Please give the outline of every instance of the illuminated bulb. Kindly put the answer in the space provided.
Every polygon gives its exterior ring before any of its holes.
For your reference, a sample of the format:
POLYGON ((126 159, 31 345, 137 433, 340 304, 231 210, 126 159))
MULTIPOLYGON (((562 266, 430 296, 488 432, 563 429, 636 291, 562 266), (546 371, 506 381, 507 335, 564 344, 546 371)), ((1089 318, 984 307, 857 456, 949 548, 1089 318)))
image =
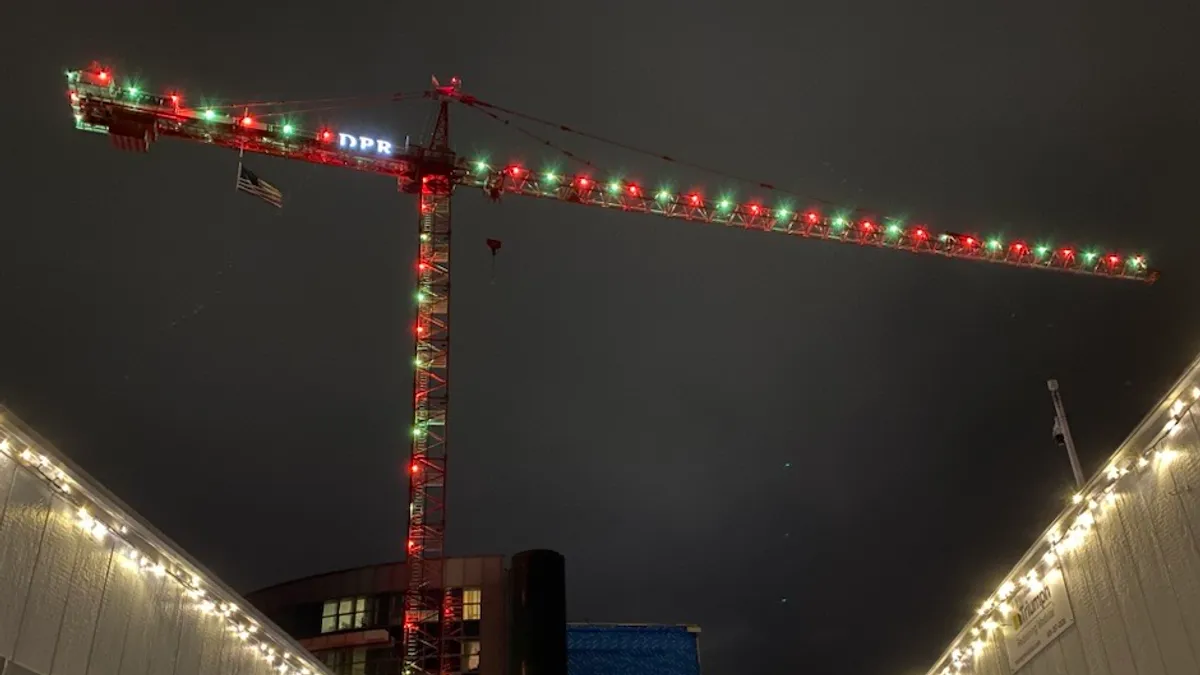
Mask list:
POLYGON ((285 135, 291 135, 294 130, 293 124, 284 124, 282 128, 282 133, 285 135))
POLYGON ((976 639, 972 644, 972 648, 977 655, 982 653, 982 652, 986 644, 981 640, 976 639))
POLYGON ((241 120, 241 125, 248 127, 252 125, 254 121, 252 117, 246 114, 241 120))
POLYGON ((1083 495, 1077 493, 1072 496, 1072 504, 1080 504, 1083 500, 1083 495))
POLYGON ((587 177, 580 177, 576 180, 579 187, 584 189, 588 188, 591 182, 587 177))
POLYGON ((1115 493, 1110 492, 1106 495, 1105 500, 1106 504, 1110 506, 1115 505, 1117 497, 1115 493))
POLYGON ((1138 466, 1141 468, 1145 468, 1150 462, 1145 456, 1141 456, 1138 460, 1138 466))
POLYGON ((1121 475, 1120 469, 1114 466, 1110 467, 1107 473, 1107 476, 1110 481, 1114 481, 1118 479, 1121 475))
POLYGON ((1007 616, 1012 610, 1011 606, 1006 602, 1002 602, 997 606, 997 610, 1004 616, 1007 616))
POLYGON ((670 192, 663 190, 657 193, 656 198, 661 201, 668 201, 671 197, 670 192))
POLYGON ((1176 400, 1171 407, 1171 412, 1172 416, 1179 416, 1184 407, 1184 404, 1182 400, 1176 400))
POLYGON ((545 180, 550 183, 554 183, 558 181, 559 177, 553 173, 546 173, 544 177, 545 180))
POLYGON ((98 77, 100 81, 104 82, 108 81, 109 77, 109 73, 106 71, 99 71, 98 77))
POLYGON ((989 633, 995 631, 999 626, 998 622, 992 619, 986 619, 982 625, 984 630, 989 633))
POLYGON ((214 111, 210 109, 203 111, 203 116, 205 120, 210 121, 215 119, 216 115, 214 111))
POLYGON ((846 219, 840 216, 833 219, 833 225, 838 228, 845 227, 846 223, 846 219))
POLYGON ((987 246, 992 249, 999 249, 1002 245, 1000 241, 996 239, 993 239, 988 242, 987 246))
POLYGON ((1176 459, 1179 453, 1176 450, 1170 449, 1157 450, 1155 454, 1157 458, 1163 466, 1167 466, 1176 459))
POLYGON ((1031 593, 1036 594, 1040 593, 1044 588, 1043 583, 1039 580, 1030 580, 1027 585, 1031 593))
POLYGON ((130 97, 137 97, 140 93, 139 87, 134 86, 128 87, 128 93, 130 97))
POLYGON ((1047 565, 1051 566, 1055 565, 1058 559, 1057 555, 1053 551, 1049 551, 1043 556, 1043 560, 1047 565))
POLYGON ((1088 502, 1088 508, 1091 510, 1095 510, 1100 505, 1093 499, 1089 499, 1088 502))
POLYGON ((79 95, 75 92, 74 91, 70 92, 70 99, 72 103, 78 103, 80 99, 79 95))
POLYGON ((1198 400, 1200 400, 1200 387, 1194 387, 1191 393, 1193 397, 1193 399, 1198 400))
POLYGON ((1085 530, 1095 524, 1095 519, 1090 511, 1084 511, 1076 520, 1077 524, 1085 530))
POLYGON ((1015 590, 1015 585, 1010 581, 1005 581, 997 591, 997 597, 1002 600, 1007 599, 1015 590))
POLYGON ((722 210, 728 210, 730 207, 730 201, 724 199, 718 202, 718 207, 722 210))
POLYGON ((518 166, 514 166, 510 168, 509 172, 513 177, 517 177, 522 173, 522 169, 518 166))
POLYGON ((982 633, 981 629, 977 627, 972 627, 971 632, 972 636, 977 637, 982 633))
POLYGON ((0 440, 0 451, 7 451, 10 446, 8 439, 0 440))
POLYGON ((786 220, 790 214, 789 210, 785 208, 781 208, 776 210, 775 214, 776 220, 786 220))
POLYGON ((620 184, 617 182, 612 182, 608 185, 610 192, 616 193, 620 191, 620 184))
POLYGON ((639 192, 639 188, 635 185, 628 185, 628 192, 632 195, 636 196, 639 192))
POLYGON ((760 213, 760 207, 756 204, 749 206, 749 210, 750 210, 752 214, 757 215, 760 213))
POLYGON ((698 194, 690 194, 689 199, 690 203, 695 206, 701 205, 702 199, 698 194))
POLYGON ((978 615, 982 616, 989 612, 994 606, 993 600, 988 599, 977 611, 978 615))

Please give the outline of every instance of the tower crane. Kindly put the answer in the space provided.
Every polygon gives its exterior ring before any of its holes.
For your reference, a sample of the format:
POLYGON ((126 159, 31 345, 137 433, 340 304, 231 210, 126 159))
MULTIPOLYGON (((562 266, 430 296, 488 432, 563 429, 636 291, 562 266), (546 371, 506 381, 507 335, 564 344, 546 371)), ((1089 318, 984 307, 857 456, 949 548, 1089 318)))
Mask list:
POLYGON ((412 438, 407 466, 409 496, 406 550, 409 578, 403 606, 403 675, 450 675, 460 671, 462 596, 443 586, 441 561, 446 530, 450 332, 451 202, 456 187, 478 188, 491 198, 518 195, 704 223, 967 260, 1151 283, 1158 276, 1141 255, 1043 245, 943 231, 821 206, 793 210, 790 206, 706 196, 701 191, 681 192, 648 189, 636 182, 586 172, 571 174, 534 170, 518 164, 497 165, 456 155, 450 141, 449 111, 452 106, 473 108, 502 121, 518 118, 603 141, 598 137, 498 106, 463 93, 458 78, 414 95, 434 102, 437 116, 423 143, 401 145, 328 128, 302 129, 273 112, 254 112, 281 102, 189 107, 179 92, 155 93, 144 91, 133 79, 119 78, 110 68, 95 64, 67 72, 68 96, 77 130, 107 134, 118 148, 143 152, 160 139, 175 139, 396 177, 400 191, 417 196, 416 318, 414 324, 414 366, 412 438))

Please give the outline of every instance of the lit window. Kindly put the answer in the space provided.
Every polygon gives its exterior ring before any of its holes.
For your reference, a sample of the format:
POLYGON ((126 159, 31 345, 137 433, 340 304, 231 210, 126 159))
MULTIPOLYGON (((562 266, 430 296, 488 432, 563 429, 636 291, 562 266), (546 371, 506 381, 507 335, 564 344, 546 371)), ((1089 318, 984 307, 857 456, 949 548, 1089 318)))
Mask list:
POLYGON ((481 589, 477 588, 463 588, 463 621, 477 620, 481 620, 481 589))
POLYGON ((323 608, 321 626, 321 633, 357 629, 366 627, 370 622, 369 616, 373 607, 372 599, 360 596, 356 597, 330 600, 325 602, 323 608))
POLYGON ((463 667, 463 672, 478 672, 480 667, 480 661, 481 643, 477 640, 464 640, 462 643, 463 667))

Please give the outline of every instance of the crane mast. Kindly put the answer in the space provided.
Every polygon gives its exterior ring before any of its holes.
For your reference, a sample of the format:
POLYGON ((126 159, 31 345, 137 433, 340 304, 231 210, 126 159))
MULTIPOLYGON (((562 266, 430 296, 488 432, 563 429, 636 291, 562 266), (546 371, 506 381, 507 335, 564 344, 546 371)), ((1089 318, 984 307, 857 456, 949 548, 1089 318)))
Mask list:
POLYGON ((449 101, 438 100, 438 113, 426 147, 415 149, 418 201, 417 308, 414 335, 413 435, 410 448, 407 559, 409 581, 404 597, 404 653, 405 675, 413 670, 444 675, 458 672, 461 653, 462 592, 442 584, 442 562, 446 524, 446 476, 448 456, 448 410, 449 406, 451 201, 454 157, 449 145, 449 101))
POLYGON ((504 195, 524 196, 710 224, 1020 267, 1147 282, 1158 278, 1142 256, 945 232, 859 212, 734 200, 726 196, 709 197, 696 190, 676 192, 663 188, 650 190, 632 180, 532 170, 517 164, 498 166, 457 157, 450 146, 449 111, 451 103, 491 111, 505 110, 461 93, 457 77, 447 87, 437 83, 421 97, 436 101, 437 115, 425 145, 406 145, 401 149, 373 141, 374 153, 337 140, 349 136, 326 128, 309 131, 250 112, 251 105, 189 108, 178 93, 151 94, 130 83, 118 84, 110 69, 95 65, 67 73, 68 96, 77 129, 107 135, 118 148, 144 152, 160 138, 172 138, 329 166, 336 166, 395 177, 400 190, 417 196, 418 210, 411 445, 408 466, 409 500, 406 549, 409 578, 402 605, 404 675, 454 675, 463 671, 463 589, 446 588, 443 566, 446 528, 450 342, 451 196, 456 185, 478 188, 495 200, 504 195))

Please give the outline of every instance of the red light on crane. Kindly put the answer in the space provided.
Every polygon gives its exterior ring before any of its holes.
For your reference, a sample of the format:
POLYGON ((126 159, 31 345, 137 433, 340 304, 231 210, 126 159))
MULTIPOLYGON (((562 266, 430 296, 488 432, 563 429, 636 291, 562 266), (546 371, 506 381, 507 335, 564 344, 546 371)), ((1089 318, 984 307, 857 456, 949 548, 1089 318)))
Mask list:
POLYGON ((817 212, 813 211, 808 211, 805 216, 806 221, 811 224, 815 224, 820 220, 820 216, 817 212))
POLYGON ((519 176, 522 172, 521 167, 517 166, 513 166, 509 168, 509 173, 514 177, 519 176))
POLYGON ((588 188, 591 182, 588 178, 583 176, 578 177, 576 182, 579 187, 584 189, 588 188))
POLYGON ((628 191, 632 196, 637 196, 639 192, 639 188, 634 184, 630 184, 628 187, 628 191))
POLYGON ((702 199, 699 194, 694 193, 688 196, 690 203, 694 206, 698 206, 702 203, 702 199))
POLYGON ((427 270, 430 266, 425 262, 423 261, 418 263, 418 270, 423 271, 427 270))
POLYGON ((179 106, 180 102, 180 96, 177 94, 171 94, 169 98, 174 106, 179 106))
POLYGON ((922 239, 922 240, 926 238, 928 234, 926 230, 922 228, 918 227, 914 232, 914 236, 918 239, 922 239))
POLYGON ((246 127, 253 125, 254 119, 249 115, 245 115, 241 120, 241 124, 246 127))
POLYGON ((1026 248, 1023 243, 1017 242, 1012 245, 1012 249, 1018 253, 1020 253, 1026 248))
POLYGON ((420 471, 420 467, 417 463, 413 463, 410 468, 411 473, 417 473, 420 471))
POLYGON ((871 232, 876 228, 872 221, 868 220, 862 221, 861 228, 866 232, 871 232))
POLYGON ((972 237, 967 236, 964 240, 964 244, 968 247, 974 247, 977 241, 972 237))
POLYGON ((759 215, 761 210, 760 206, 756 204, 751 204, 749 207, 750 212, 754 215, 759 215))
POLYGON ((328 129, 322 129, 319 133, 320 140, 324 142, 328 142, 332 140, 333 136, 332 132, 328 129))
POLYGON ((102 82, 107 82, 109 78, 109 72, 102 70, 98 74, 98 79, 102 82))
POLYGON ((420 335, 424 334, 425 330, 424 326, 418 325, 415 329, 416 335, 420 335))
POLYGON ((1108 255, 1108 262, 1112 265, 1116 265, 1120 260, 1119 256, 1115 255, 1108 255))
POLYGON ((1063 248, 1060 252, 1063 257, 1070 258, 1074 256, 1074 251, 1069 248, 1063 248))

